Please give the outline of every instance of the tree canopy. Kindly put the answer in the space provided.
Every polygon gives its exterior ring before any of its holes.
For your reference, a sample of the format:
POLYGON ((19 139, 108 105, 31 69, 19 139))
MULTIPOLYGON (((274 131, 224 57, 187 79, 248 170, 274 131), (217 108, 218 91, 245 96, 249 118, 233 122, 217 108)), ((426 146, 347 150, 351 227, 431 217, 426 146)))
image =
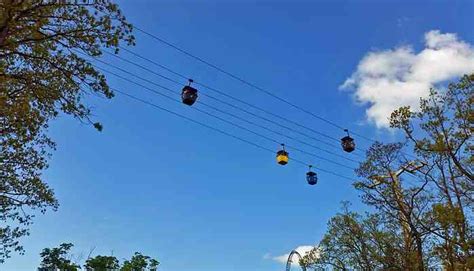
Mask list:
MULTIPOLYGON (((155 259, 137 252, 129 259, 125 259, 121 265, 120 261, 114 256, 106 256, 98 255, 93 257, 89 257, 85 262, 83 266, 85 271, 156 271, 160 263, 159 261, 155 259)), ((38 271, 50 271, 54 270, 71 271, 81 270, 81 265, 72 261, 73 256, 71 253, 71 249, 73 248, 73 244, 69 243, 63 243, 55 248, 45 248, 40 254, 42 260, 38 271)))
POLYGON ((110 98, 114 95, 109 88, 105 78, 82 54, 94 57, 100 56, 103 50, 108 48, 117 52, 120 43, 133 44, 132 27, 126 20, 117 5, 108 0, 84 1, 35 1, 5 0, 0 2, 0 176, 0 206, 1 210, 0 243, 0 262, 4 261, 12 251, 23 251, 19 238, 27 234, 36 210, 44 213, 48 209, 55 209, 59 206, 53 191, 40 175, 48 165, 48 158, 55 145, 53 140, 47 136, 48 123, 61 113, 70 115, 101 130, 102 124, 91 121, 91 110, 83 101, 85 96, 93 94, 110 98))
POLYGON ((72 262, 68 254, 70 250, 74 245, 70 243, 62 243, 59 247, 53 248, 46 248, 39 254, 42 258, 39 270, 55 270, 74 271, 79 270, 80 266, 72 262))
POLYGON ((143 255, 140 253, 136 252, 132 257, 130 260, 125 261, 120 269, 120 271, 130 271, 145 270, 156 271, 158 267, 159 263, 157 260, 152 258, 148 256, 143 255))
POLYGON ((432 268, 447 270, 474 270, 473 184, 473 168, 474 94, 474 75, 465 75, 456 83, 452 83, 442 90, 432 89, 429 97, 420 101, 420 109, 415 111, 408 107, 403 107, 393 112, 390 118, 391 127, 402 131, 406 137, 406 141, 401 143, 383 144, 376 141, 367 152, 365 160, 355 172, 364 179, 353 184, 360 191, 362 202, 374 208, 374 212, 364 215, 345 210, 331 219, 328 225, 328 231, 317 247, 304 258, 305 264, 316 269, 330 267, 336 270, 427 270, 432 268))
POLYGON ((117 258, 113 256, 103 256, 99 255, 92 258, 87 259, 85 264, 84 266, 86 271, 105 270, 117 270, 119 267, 119 262, 117 258))

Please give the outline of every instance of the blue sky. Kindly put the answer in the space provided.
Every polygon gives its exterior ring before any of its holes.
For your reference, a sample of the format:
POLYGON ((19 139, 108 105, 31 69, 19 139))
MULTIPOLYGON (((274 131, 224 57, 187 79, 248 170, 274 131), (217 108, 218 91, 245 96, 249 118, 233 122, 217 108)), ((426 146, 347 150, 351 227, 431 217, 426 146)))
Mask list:
MULTIPOLYGON (((364 210, 350 181, 319 172, 319 183, 315 186, 307 186, 304 177, 307 168, 292 162, 283 167, 276 164, 274 155, 147 106, 118 95, 111 101, 90 96, 87 101, 93 106, 95 118, 103 123, 104 131, 99 133, 67 116, 58 118, 51 124, 50 135, 58 144, 44 177, 55 191, 60 203, 60 210, 36 217, 30 236, 23 239, 26 251, 25 256, 13 256, 0 270, 33 270, 38 264, 41 248, 55 246, 62 242, 75 243, 75 256, 86 255, 94 248, 93 254, 112 254, 121 259, 138 251, 160 259, 163 271, 237 271, 248 270, 271 271, 283 270, 284 266, 271 258, 282 255, 299 246, 315 244, 325 231, 327 220, 338 211, 341 201, 350 200, 355 210, 364 210)), ((118 1, 122 9, 131 22, 205 59, 319 115, 366 136, 387 142, 398 139, 399 135, 377 127, 364 115, 368 105, 357 102, 353 91, 338 89, 357 69, 359 62, 371 51, 377 52, 410 44, 415 54, 425 49, 424 34, 437 29, 444 33, 455 33, 467 43, 474 43, 472 12, 474 5, 469 1, 285 1, 256 3, 252 1, 118 1)), ((343 136, 343 132, 252 89, 137 32, 137 46, 133 50, 195 79, 336 138, 343 136)), ((176 112, 276 150, 279 146, 178 104, 153 95, 138 87, 110 76, 110 85, 153 102, 176 112)), ((291 151, 290 156, 347 176, 356 177, 350 170, 291 151)), ((115 59, 104 59, 178 91, 179 87, 115 59)), ((200 96, 202 101, 243 116, 239 112, 200 96)), ((316 152, 322 156, 350 166, 357 166, 340 158, 316 152)), ((368 142, 356 137, 358 146, 367 147, 368 142)), ((147 65, 125 53, 124 57, 147 65)), ((336 148, 335 153, 346 155, 336 148)), ((254 130, 269 135, 266 131, 254 130)))

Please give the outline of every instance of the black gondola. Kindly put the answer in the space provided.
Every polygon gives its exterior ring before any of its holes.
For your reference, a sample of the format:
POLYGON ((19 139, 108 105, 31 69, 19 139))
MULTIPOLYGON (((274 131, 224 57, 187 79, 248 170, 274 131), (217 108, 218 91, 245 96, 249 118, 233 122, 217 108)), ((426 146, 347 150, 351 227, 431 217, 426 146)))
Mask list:
POLYGON ((288 163, 289 159, 289 154, 285 150, 284 144, 281 144, 282 148, 282 150, 279 150, 277 153, 276 160, 277 158, 277 163, 281 165, 286 165, 288 163))
POLYGON ((343 150, 347 152, 351 152, 355 150, 355 143, 354 139, 350 137, 348 129, 343 130, 346 132, 347 132, 347 136, 346 136, 341 139, 341 143, 343 150))
POLYGON ((310 164, 309 169, 309 170, 306 174, 306 178, 309 185, 313 185, 317 184, 318 180, 317 174, 315 172, 311 171, 312 166, 310 164))
POLYGON ((182 102, 185 104, 190 106, 194 104, 198 96, 198 90, 190 86, 193 81, 192 79, 189 79, 189 85, 185 86, 182 90, 182 102))

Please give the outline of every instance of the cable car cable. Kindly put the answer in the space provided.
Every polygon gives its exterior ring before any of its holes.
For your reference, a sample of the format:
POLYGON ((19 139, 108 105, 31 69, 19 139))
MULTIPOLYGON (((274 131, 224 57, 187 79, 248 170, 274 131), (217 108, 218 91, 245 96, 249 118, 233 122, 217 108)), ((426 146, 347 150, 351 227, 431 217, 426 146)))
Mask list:
MULTIPOLYGON (((337 156, 346 160, 357 163, 361 162, 338 154, 305 142, 299 139, 294 138, 260 125, 255 123, 250 122, 251 124, 259 127, 273 132, 299 142, 302 144, 315 148, 335 156, 337 156)), ((95 60, 103 64, 117 69, 123 72, 133 76, 149 83, 165 89, 174 93, 177 93, 170 89, 156 83, 145 78, 139 76, 126 70, 108 63, 99 59, 95 58, 95 60)), ((272 123, 285 128, 291 131, 295 131, 287 126, 285 126, 273 121, 255 114, 251 112, 244 109, 239 108, 234 105, 214 97, 207 95, 203 95, 205 96, 223 103, 240 110, 244 112, 253 116, 258 117, 272 123)), ((215 110, 225 114, 227 114, 240 119, 244 121, 249 122, 248 120, 242 118, 232 114, 228 113, 210 105, 205 105, 215 110)), ((170 78, 170 81, 180 85, 182 84, 170 78)), ((121 77, 109 71, 106 71, 116 76, 121 77)), ((131 81, 122 77, 121 78, 125 80, 131 81)), ((303 135, 308 136, 304 132, 303 135)))
MULTIPOLYGON (((327 119, 317 115, 311 112, 276 95, 271 92, 260 87, 243 79, 238 76, 226 71, 223 69, 197 56, 192 54, 185 50, 161 38, 156 35, 149 32, 135 25, 134 24, 133 28, 154 39, 196 60, 207 65, 212 68, 230 77, 264 93, 293 107, 333 126, 342 130, 347 129, 327 119)), ((352 131, 352 134, 371 142, 377 142, 377 140, 370 138, 358 133, 352 131)), ((413 155, 405 153, 406 155, 414 157, 413 155)), ((100 12, 105 14, 102 10, 100 12)))
MULTIPOLYGON (((340 139, 334 137, 318 131, 306 126, 302 125, 297 122, 276 114, 238 98, 224 92, 208 85, 194 81, 195 84, 215 92, 253 108, 272 116, 278 118, 305 129, 307 129, 319 135, 335 141, 340 142, 340 139)), ((118 46, 123 50, 139 58, 144 60, 165 70, 184 79, 190 78, 173 70, 157 62, 145 57, 130 50, 124 47, 118 46)), ((163 77, 162 75, 141 65, 112 53, 105 51, 106 53, 122 60, 136 66, 141 68, 149 72, 157 75, 163 77)), ((324 143, 324 144, 339 147, 339 145, 333 145, 319 139, 314 139, 317 141, 324 143)), ((359 155, 355 154, 353 155, 363 158, 359 155)))
MULTIPOLYGON (((332 140, 338 141, 339 143, 340 139, 328 135, 313 129, 309 127, 304 126, 296 122, 276 114, 262 108, 254 105, 243 100, 226 93, 226 92, 217 89, 202 83, 195 81, 194 83, 205 88, 215 92, 246 105, 277 118, 279 118, 298 126, 308 130, 312 131, 317 134, 332 140)), ((155 65, 163 69, 184 79, 190 78, 183 75, 163 65, 134 52, 124 47, 120 46, 120 50, 121 49, 137 57, 155 65)), ((141 65, 134 63, 121 57, 109 52, 106 52, 107 54, 112 55, 122 60, 137 66, 140 66, 148 71, 156 74, 155 72, 150 70, 146 68, 141 65)))
MULTIPOLYGON (((242 78, 232 73, 228 72, 221 68, 197 56, 192 54, 185 50, 161 38, 138 27, 134 25, 134 28, 143 33, 162 43, 202 63, 236 80, 270 96, 299 110, 333 126, 342 130, 347 129, 332 121, 329 120, 299 106, 281 97, 242 78)), ((351 133, 370 142, 376 142, 376 140, 370 138, 358 133, 353 132, 351 133)))
MULTIPOLYGON (((271 129, 248 120, 238 116, 224 111, 216 107, 200 102, 203 104, 217 111, 231 116, 253 125, 285 137, 291 140, 293 140, 305 145, 309 146, 327 153, 355 163, 360 163, 360 161, 355 160, 351 158, 335 153, 319 147, 312 144, 307 143, 297 138, 292 137, 277 131, 271 129)), ((156 84, 152 81, 148 80, 122 69, 119 70, 127 73, 140 79, 148 82, 152 84, 156 84)), ((262 117, 261 118, 267 121, 277 125, 285 128, 291 131, 295 131, 287 126, 283 126, 278 123, 266 118, 262 117)), ((253 116, 260 117, 253 113, 243 109, 243 111, 253 116)), ((123 60, 138 66, 140 65, 119 57, 115 56, 123 60)), ((97 61, 109 66, 113 66, 103 61, 99 60, 97 61)), ((140 67, 154 74, 157 74, 151 70, 149 70, 145 67, 140 67)), ((174 80, 170 79, 168 80, 177 84, 182 85, 182 84, 174 80)), ((242 110, 241 108, 235 107, 235 105, 229 104, 228 105, 238 109, 242 110)), ((214 97, 209 96, 204 94, 204 96, 214 99, 214 97)), ((219 99, 216 99, 217 101, 225 103, 225 102, 219 99)), ((164 86, 159 85, 157 85, 162 88, 164 86)), ((167 77, 161 76, 167 79, 167 77)), ((314 139, 317 141, 319 139, 314 139)))
MULTIPOLYGON (((261 137, 269 141, 279 144, 281 142, 277 140, 262 134, 258 133, 240 125, 232 122, 208 112, 201 109, 194 107, 190 107, 193 109, 210 116, 220 120, 224 122, 261 137)), ((115 73, 99 67, 95 66, 97 68, 108 73, 148 90, 154 93, 176 102, 181 103, 180 101, 172 97, 150 88, 134 81, 124 77, 115 73)), ((346 165, 309 152, 296 147, 287 145, 288 148, 299 152, 308 155, 312 156, 319 159, 351 170, 355 170, 355 169, 346 165)), ((156 86, 177 94, 176 92, 168 88, 155 83, 156 86)))
MULTIPOLYGON (((227 97, 272 116, 286 121, 300 127, 311 131, 317 134, 330 139, 339 142, 341 140, 320 132, 309 127, 307 127, 289 119, 273 113, 240 99, 226 93, 222 91, 199 82, 193 82, 196 84, 227 97)), ((184 79, 190 78, 173 70, 168 67, 132 51, 120 45, 119 48, 137 57, 155 65, 167 71, 184 79)), ((131 64, 139 67, 165 79, 169 80, 170 79, 149 69, 141 65, 129 60, 112 53, 105 51, 108 54, 120 59, 131 64)), ((305 136, 329 146, 335 146, 331 144, 307 135, 303 134, 305 136)), ((364 136, 353 131, 350 132, 355 135, 366 139, 373 142, 376 142, 376 140, 368 138, 364 136)), ((355 150, 359 151, 366 152, 369 150, 360 147, 355 150)), ((360 155, 352 152, 352 155, 364 158, 360 155)), ((411 157, 416 157, 405 152, 404 154, 411 157)), ((338 126, 346 132, 348 129, 338 126)), ((217 98, 211 96, 207 96, 213 99, 217 98)), ((219 101, 223 103, 223 101, 216 99, 219 101)), ((258 117, 263 119, 263 117, 257 116, 258 117)), ((275 94, 269 93, 273 96, 275 94)), ((281 126, 280 123, 276 125, 281 126)), ((298 131, 291 130, 298 133, 298 131)), ((238 108, 236 109, 243 110, 238 108)), ((303 108, 300 109, 304 110, 303 108)))
MULTIPOLYGON (((337 156, 352 162, 359 163, 361 162, 332 152, 321 148, 298 139, 288 136, 264 126, 255 123, 238 116, 221 110, 213 106, 200 102, 204 105, 222 113, 229 115, 251 124, 288 138, 297 141, 301 143, 323 151, 332 155, 337 156)), ((175 94, 179 94, 177 92, 166 87, 149 80, 141 77, 122 69, 102 61, 98 61, 106 65, 116 68, 124 72, 149 83, 171 92, 175 94)), ((97 68, 113 75, 127 81, 140 86, 152 92, 163 96, 164 95, 156 91, 134 81, 102 68, 93 65, 97 68)), ((310 155, 314 156, 318 158, 329 162, 335 164, 354 170, 355 169, 348 166, 308 152, 292 146, 288 148, 310 155)), ((278 141, 273 139, 272 141, 278 143, 278 141)), ((180 102, 176 100, 174 101, 180 102)), ((253 131, 250 132, 254 133, 253 131)))
MULTIPOLYGON (((153 34, 146 31, 135 25, 134 24, 133 28, 174 49, 184 54, 205 64, 245 84, 250 86, 271 96, 300 110, 309 114, 338 128, 343 130, 346 129, 333 122, 328 120, 313 113, 299 106, 295 105, 288 101, 278 96, 243 79, 199 57, 194 55, 179 47, 153 34)), ((353 132, 351 133, 355 135, 372 142, 376 142, 378 141, 358 133, 353 132)), ((413 154, 403 153, 408 156, 415 157, 413 154)), ((106 12, 98 11, 104 14, 106 12)))
MULTIPOLYGON (((196 81, 195 84, 216 92, 227 97, 237 101, 268 114, 292 123, 296 125, 312 131, 317 134, 332 140, 339 142, 340 140, 336 138, 320 132, 318 131, 302 125, 273 113, 259 107, 251 104, 240 99, 234 97, 222 91, 207 86, 196 81)), ((144 66, 109 52, 106 53, 126 62, 141 68, 162 78, 175 83, 182 84, 168 77, 158 73, 144 66)), ((185 79, 190 78, 175 72, 168 68, 164 66, 153 61, 152 63, 164 69, 185 79)), ((212 98, 217 100, 217 98, 211 96, 207 96, 212 98)), ((147 59, 146 58, 139 56, 143 59, 147 59)), ((127 49, 127 52, 131 52, 131 51, 127 49)), ((221 99, 217 101, 223 102, 221 99)), ((138 56, 138 54, 133 53, 133 54, 138 56)), ((151 59, 147 61, 152 61, 151 59)), ((329 143, 325 142, 327 144, 331 144, 329 143)))
POLYGON ((226 112, 218 108, 211 105, 205 103, 201 101, 199 104, 203 105, 219 112, 230 116, 250 124, 255 126, 266 130, 294 141, 299 142, 299 143, 327 153, 352 162, 356 163, 360 163, 361 162, 335 153, 324 149, 312 144, 308 143, 305 142, 297 138, 292 137, 280 132, 274 130, 267 127, 254 122, 248 120, 244 118, 234 114, 226 112))
MULTIPOLYGON (((112 90, 125 96, 136 101, 146 104, 160 110, 171 114, 184 119, 191 122, 195 123, 222 134, 253 146, 260 149, 273 153, 274 153, 274 150, 268 148, 255 143, 249 140, 236 136, 235 135, 201 122, 188 117, 163 107, 127 93, 114 88, 112 90)), ((313 166, 313 167, 322 172, 349 180, 354 180, 354 179, 334 172, 317 167, 313 166)), ((292 161, 309 167, 309 164, 303 161, 293 158, 292 161)))
MULTIPOLYGON (((325 137, 335 141, 340 142, 340 139, 335 138, 326 134, 320 132, 309 127, 307 127, 296 122, 281 116, 268 111, 259 107, 227 94, 226 93, 198 82, 194 82, 194 83, 208 89, 235 100, 272 116, 281 119, 325 137)), ((232 107, 276 125, 314 140, 329 146, 334 147, 339 147, 339 145, 332 144, 293 129, 280 123, 274 121, 251 112, 212 96, 207 94, 202 94, 205 96, 218 101, 232 107)), ((180 82, 158 73, 144 66, 112 53, 106 51, 104 52, 108 54, 128 63, 129 63, 149 72, 169 81, 179 85, 183 85, 180 82)), ((120 47, 124 50, 140 58, 148 61, 164 69, 185 79, 189 78, 172 70, 165 66, 148 59, 137 54, 127 49, 120 47)), ((352 154, 360 158, 364 158, 357 154, 352 154)), ((335 155, 345 158, 347 157, 331 153, 335 155)), ((359 162, 353 159, 348 158, 348 160, 359 162)), ((101 62, 105 64, 103 61, 99 60, 101 62)))

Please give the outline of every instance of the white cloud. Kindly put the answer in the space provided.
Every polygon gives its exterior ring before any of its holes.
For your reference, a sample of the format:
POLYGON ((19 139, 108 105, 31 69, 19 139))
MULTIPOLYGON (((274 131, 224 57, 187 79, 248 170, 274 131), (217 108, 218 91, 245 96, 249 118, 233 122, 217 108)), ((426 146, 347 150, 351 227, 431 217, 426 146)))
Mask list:
POLYGON ((386 128, 389 124, 388 118, 393 110, 401 106, 411 106, 414 110, 418 109, 420 97, 427 97, 432 86, 474 71, 474 48, 469 44, 461 40, 453 33, 442 33, 438 30, 433 30, 425 33, 425 48, 417 53, 410 46, 404 46, 393 49, 368 53, 359 63, 356 71, 341 85, 339 89, 353 89, 358 102, 370 105, 366 111, 367 119, 372 122, 379 128, 386 128))
MULTIPOLYGON (((270 259, 281 263, 286 264, 289 256, 289 253, 278 256, 272 256, 270 253, 266 253, 263 258, 266 259, 270 259)), ((304 245, 300 246, 298 246, 295 250, 303 257, 310 251, 314 248, 314 246, 304 245)), ((293 259, 296 261, 296 258, 293 259)))

